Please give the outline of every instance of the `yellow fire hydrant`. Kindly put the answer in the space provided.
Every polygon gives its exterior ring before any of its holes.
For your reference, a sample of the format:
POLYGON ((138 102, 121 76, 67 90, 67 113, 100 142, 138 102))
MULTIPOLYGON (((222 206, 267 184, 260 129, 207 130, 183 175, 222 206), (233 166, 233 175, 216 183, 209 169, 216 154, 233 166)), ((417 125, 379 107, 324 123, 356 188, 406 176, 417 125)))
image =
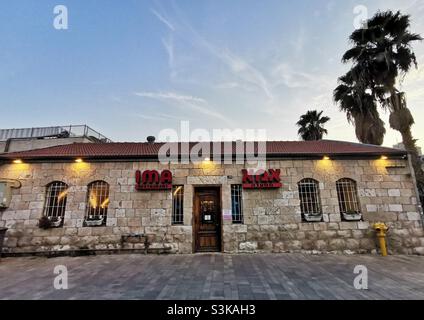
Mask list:
POLYGON ((386 234, 389 229, 389 227, 387 227, 385 223, 380 223, 375 223, 373 226, 377 234, 379 241, 382 256, 384 256, 384 257, 388 255, 387 253, 386 238, 386 234))

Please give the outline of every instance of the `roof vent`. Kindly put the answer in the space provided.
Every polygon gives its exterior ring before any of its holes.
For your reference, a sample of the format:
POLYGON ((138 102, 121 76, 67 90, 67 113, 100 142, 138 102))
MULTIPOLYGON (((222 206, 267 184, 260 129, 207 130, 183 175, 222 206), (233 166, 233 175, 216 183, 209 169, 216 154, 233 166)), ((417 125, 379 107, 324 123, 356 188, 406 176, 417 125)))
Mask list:
POLYGON ((156 138, 153 136, 148 136, 147 139, 148 143, 153 144, 154 143, 156 138))

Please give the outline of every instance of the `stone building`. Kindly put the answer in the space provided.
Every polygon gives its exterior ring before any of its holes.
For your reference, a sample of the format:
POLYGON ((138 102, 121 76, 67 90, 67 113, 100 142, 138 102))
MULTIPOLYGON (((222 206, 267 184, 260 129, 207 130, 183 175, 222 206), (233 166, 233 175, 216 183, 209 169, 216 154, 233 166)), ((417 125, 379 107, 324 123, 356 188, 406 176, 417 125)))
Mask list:
MULTIPOLYGON (((424 254, 424 235, 421 210, 417 203, 416 189, 406 153, 401 150, 337 141, 319 141, 315 142, 268 142, 266 146, 266 170, 257 171, 252 163, 234 161, 238 150, 232 142, 233 161, 224 164, 216 155, 198 163, 162 163, 157 159, 162 143, 106 143, 74 144, 0 155, 0 182, 3 192, 0 227, 7 227, 4 251, 9 252, 63 251, 84 249, 103 250, 131 250, 148 248, 174 253, 217 252, 352 252, 359 253, 376 252, 378 247, 373 226, 373 222, 385 222, 390 228, 388 235, 389 253, 424 254)), ((182 158, 181 144, 176 144, 182 158)))

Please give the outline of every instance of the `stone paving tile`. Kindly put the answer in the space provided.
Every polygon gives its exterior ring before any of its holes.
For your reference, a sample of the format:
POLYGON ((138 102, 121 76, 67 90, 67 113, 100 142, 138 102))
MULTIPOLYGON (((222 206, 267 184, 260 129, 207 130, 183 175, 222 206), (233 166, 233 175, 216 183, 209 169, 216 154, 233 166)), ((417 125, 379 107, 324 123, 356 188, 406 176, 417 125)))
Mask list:
POLYGON ((412 256, 392 256, 385 258, 377 256, 361 255, 346 256, 334 255, 273 254, 239 255, 215 254, 202 254, 198 255, 106 255, 79 257, 41 258, 3 258, 0 262, 0 299, 175 299, 179 300, 192 299, 228 300, 247 299, 271 300, 302 299, 424 299, 424 257, 412 256), (64 265, 68 268, 69 278, 69 290, 55 290, 53 286, 54 275, 53 270, 56 265, 64 265), (368 268, 369 290, 354 290, 353 281, 356 276, 353 272, 355 265, 364 265, 368 268))

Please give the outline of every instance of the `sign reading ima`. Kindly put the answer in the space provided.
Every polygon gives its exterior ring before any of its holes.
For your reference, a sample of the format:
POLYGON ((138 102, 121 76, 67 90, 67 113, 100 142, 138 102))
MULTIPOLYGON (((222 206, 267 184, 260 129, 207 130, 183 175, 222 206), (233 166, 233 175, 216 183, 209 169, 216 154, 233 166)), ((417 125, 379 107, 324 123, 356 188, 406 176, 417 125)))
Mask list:
POLYGON ((254 174, 251 174, 247 169, 242 170, 243 177, 242 181, 242 185, 244 189, 262 189, 281 188, 282 186, 280 175, 280 170, 269 169, 268 171, 261 171, 254 174))
POLYGON ((170 170, 165 170, 160 173, 155 170, 146 170, 142 172, 138 169, 136 172, 136 190, 168 190, 172 188, 172 174, 170 170))

